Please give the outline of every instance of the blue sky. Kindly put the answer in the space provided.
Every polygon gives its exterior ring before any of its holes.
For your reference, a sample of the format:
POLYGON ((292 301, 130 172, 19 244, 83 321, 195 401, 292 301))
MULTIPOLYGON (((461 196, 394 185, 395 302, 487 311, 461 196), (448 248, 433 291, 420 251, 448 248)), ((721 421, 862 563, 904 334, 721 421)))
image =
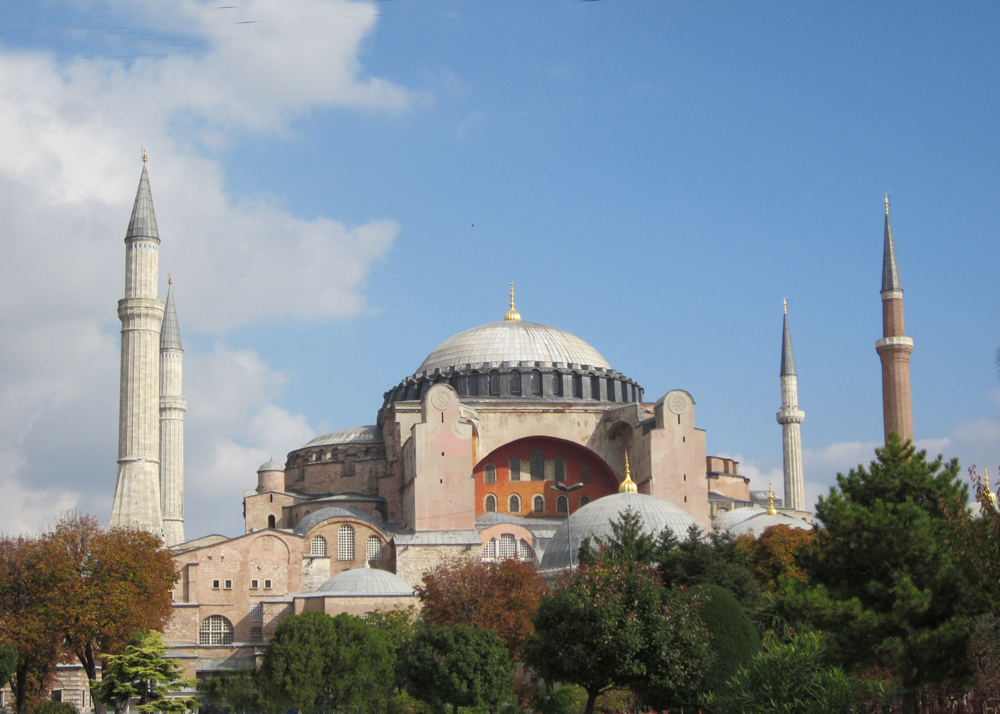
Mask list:
POLYGON ((456 332, 502 317, 511 279, 523 318, 566 329, 591 343, 618 369, 643 384, 650 401, 676 387, 692 393, 710 452, 739 457, 758 488, 781 476, 779 365, 782 297, 787 297, 797 361, 809 495, 825 491, 837 471, 869 459, 882 433, 878 355, 883 194, 889 192, 911 338, 915 436, 925 446, 970 464, 1000 464, 1000 394, 994 357, 1000 342, 994 274, 998 261, 998 9, 994 4, 718 3, 413 0, 178 3, 0 3, 0 148, 0 273, 6 308, 0 316, 0 409, 0 515, 16 530, 51 521, 60 508, 77 507, 108 517, 116 459, 118 336, 115 303, 121 296, 124 231, 145 145, 161 236, 161 282, 171 273, 186 352, 188 533, 239 532, 241 490, 254 487, 256 466, 272 454, 279 460, 314 434, 373 422, 384 392, 412 372, 432 349, 456 332))

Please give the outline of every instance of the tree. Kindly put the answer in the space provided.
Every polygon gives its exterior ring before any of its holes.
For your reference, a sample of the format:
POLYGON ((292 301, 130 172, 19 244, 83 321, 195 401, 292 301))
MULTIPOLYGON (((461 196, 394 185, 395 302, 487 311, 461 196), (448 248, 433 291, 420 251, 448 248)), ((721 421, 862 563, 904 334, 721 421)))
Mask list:
POLYGON ((707 673, 705 687, 710 691, 717 691, 741 667, 749 664, 761 649, 761 642, 752 622, 744 609, 729 590, 715 584, 706 584, 698 588, 705 595, 698 612, 708 631, 713 655, 713 665, 707 673))
POLYGON ((95 699, 106 705, 113 706, 116 714, 122 714, 132 699, 139 699, 138 710, 144 714, 159 712, 167 714, 181 714, 186 711, 196 709, 198 705, 197 699, 185 697, 170 697, 171 693, 197 685, 196 681, 182 679, 183 668, 173 660, 165 658, 166 648, 159 632, 152 631, 137 635, 131 644, 127 645, 121 654, 108 656, 102 674, 102 679, 92 687, 95 699))
POLYGON ((348 709, 365 714, 380 714, 385 711, 393 680, 392 665, 386 643, 364 620, 345 614, 331 617, 321 612, 310 612, 299 615, 290 616, 279 625, 267 647, 256 679, 261 701, 265 709, 283 712, 292 707, 308 714, 320 714, 348 709))
POLYGON ((894 699, 895 692, 889 683, 877 680, 861 680, 837 668, 827 668, 823 659, 823 639, 814 632, 795 637, 791 643, 783 644, 772 640, 748 665, 740 668, 725 687, 714 693, 709 700, 712 711, 718 714, 860 714, 871 710, 867 703, 888 703, 894 699))
POLYGON ((450 705, 455 714, 460 706, 489 708, 492 712, 512 697, 513 664, 506 646, 495 632, 459 624, 452 626, 428 624, 417 631, 408 650, 405 662, 406 689, 411 695, 435 707, 450 705))
POLYGON ((121 653, 136 633, 162 629, 171 616, 171 591, 178 577, 170 552, 164 547, 161 539, 143 530, 119 528, 105 530, 93 516, 70 513, 60 519, 53 530, 41 536, 48 556, 63 575, 58 593, 60 617, 67 647, 82 664, 91 682, 95 682, 97 666, 104 655, 121 653))
POLYGON ((806 576, 796 562, 796 557, 801 549, 815 542, 816 538, 815 530, 798 529, 785 525, 778 525, 767 528, 760 537, 742 536, 737 540, 737 549, 743 553, 749 570, 762 590, 771 594, 778 590, 778 581, 781 575, 804 581, 806 576))
POLYGON ((259 705, 259 698, 253 675, 248 671, 229 673, 212 676, 202 681, 200 691, 210 706, 210 711, 219 711, 224 709, 234 712, 244 712, 256 710, 259 705))
POLYGON ((21 536, 0 539, 0 643, 14 647, 17 653, 16 665, 9 681, 18 714, 26 714, 27 710, 44 699, 49 679, 61 656, 62 644, 61 613, 58 606, 57 596, 63 580, 62 575, 46 555, 43 542, 36 538, 21 536))
POLYGON ((11 645, 0 646, 0 687, 5 683, 9 683, 17 667, 17 650, 15 646, 11 645))
POLYGON ((532 618, 536 610, 539 597, 547 590, 544 582, 531 566, 511 559, 506 559, 499 562, 483 562, 470 559, 462 559, 443 564, 425 575, 423 583, 415 589, 422 604, 422 616, 426 621, 440 625, 463 624, 496 632, 515 660, 519 659, 524 642, 533 632, 532 618))
POLYGON ((596 565, 584 566, 565 576, 551 593, 540 601, 535 620, 535 634, 525 645, 525 661, 549 681, 576 684, 586 689, 588 695, 585 714, 592 714, 598 695, 612 688, 627 688, 652 694, 659 700, 689 701, 695 698, 710 658, 707 632, 702 626, 696 610, 698 600, 677 589, 663 589, 653 569, 636 563, 617 563, 600 557, 596 565))
POLYGON ((595 544, 590 536, 586 537, 579 547, 578 560, 579 565, 595 565, 600 554, 612 562, 649 564, 654 562, 657 554, 655 538, 644 529, 641 516, 630 507, 623 511, 619 517, 610 524, 613 534, 606 545, 595 544))
POLYGON ((917 687, 951 682, 957 688, 972 679, 968 658, 968 631, 963 616, 968 613, 968 582, 955 545, 961 534, 957 524, 966 518, 967 490, 959 481, 957 459, 943 465, 941 457, 928 464, 925 454, 892 434, 885 447, 876 449, 876 458, 867 470, 861 466, 837 477, 838 486, 817 504, 817 515, 826 527, 818 532, 815 544, 802 554, 802 568, 809 584, 787 578, 783 581, 790 610, 828 634, 831 656, 842 665, 861 668, 878 664, 888 669, 904 687, 904 712, 915 712, 917 687))

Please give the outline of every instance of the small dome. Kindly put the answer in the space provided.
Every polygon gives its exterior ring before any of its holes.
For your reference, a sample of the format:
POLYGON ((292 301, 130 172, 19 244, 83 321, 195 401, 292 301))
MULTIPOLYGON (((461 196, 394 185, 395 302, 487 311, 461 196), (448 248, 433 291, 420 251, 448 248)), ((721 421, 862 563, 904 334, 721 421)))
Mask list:
POLYGON ((263 464, 258 468, 257 473, 265 472, 284 471, 284 466, 272 459, 263 464))
POLYGON ((699 523, 679 506, 649 495, 629 492, 624 492, 597 499, 576 511, 559 527, 546 547, 540 567, 541 572, 575 567, 580 544, 589 536, 595 541, 607 543, 613 535, 611 524, 619 519, 627 509, 631 509, 639 515, 646 532, 656 538, 665 528, 670 528, 678 539, 686 540, 688 528, 699 523))
POLYGON ((346 518, 366 521, 381 530, 383 524, 378 521, 368 514, 356 509, 348 507, 326 507, 304 517, 295 527, 293 532, 298 535, 304 535, 321 522, 331 519, 346 518))
POLYGON ((610 369, 609 364, 592 346, 572 334, 544 325, 516 320, 505 320, 480 326, 451 337, 431 353, 417 369, 416 374, 437 369, 445 370, 453 366, 472 364, 511 362, 540 362, 547 366, 554 362, 579 364, 599 368, 610 369))
POLYGON ((354 444, 379 444, 384 443, 384 437, 380 428, 374 425, 351 428, 316 437, 301 448, 325 445, 354 444))
POLYGON ((341 597, 412 597, 416 595, 412 586, 397 575, 383 570, 363 567, 342 572, 326 581, 318 588, 317 593, 322 593, 326 596, 341 597))
POLYGON ((750 518, 767 513, 767 509, 756 505, 752 505, 735 509, 730 511, 722 512, 718 513, 713 520, 713 527, 717 530, 730 530, 738 524, 750 518))
POLYGON ((779 525, 786 525, 796 529, 812 530, 813 526, 805 521, 785 514, 767 515, 765 511, 764 515, 758 515, 742 521, 728 529, 731 534, 738 537, 748 535, 754 538, 759 538, 767 528, 779 525))

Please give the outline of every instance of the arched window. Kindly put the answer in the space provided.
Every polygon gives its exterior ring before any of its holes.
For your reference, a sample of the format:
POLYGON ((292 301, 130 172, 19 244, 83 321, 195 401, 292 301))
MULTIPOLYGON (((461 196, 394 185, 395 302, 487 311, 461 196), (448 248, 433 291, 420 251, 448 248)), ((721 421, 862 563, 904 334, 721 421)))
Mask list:
POLYGON ((584 506, 588 505, 591 501, 590 497, 584 496, 580 498, 580 505, 581 509, 584 506))
POLYGON ((484 469, 484 483, 491 485, 497 483, 497 470, 495 464, 487 464, 484 469))
POLYGON ((600 389, 600 378, 596 376, 590 376, 591 390, 591 398, 595 400, 601 400, 600 389))
POLYGON ((484 561, 492 561, 496 560, 497 554, 497 545, 496 540, 494 537, 483 547, 481 559, 484 561))
POLYGON ((582 465, 580 471, 580 477, 581 483, 589 483, 590 480, 589 475, 589 467, 586 465, 582 465))
POLYGON ((274 515, 269 515, 268 518, 268 528, 275 528, 276 520, 274 515))
POLYGON ((534 555, 530 544, 526 540, 522 539, 519 542, 519 558, 523 561, 534 561, 534 555))
POLYGON ((501 534, 497 550, 497 559, 505 559, 516 558, 518 554, 517 543, 514 535, 510 534, 501 534))
POLYGON ((520 499, 518 495, 514 494, 509 497, 509 509, 508 509, 510 513, 520 513, 521 509, 521 503, 520 499))
POLYGON ((562 396, 563 391, 562 384, 562 377, 561 372, 555 371, 552 374, 552 392, 553 396, 562 396))
POLYGON ((486 496, 485 503, 485 511, 491 513, 497 511, 497 501, 496 496, 491 494, 486 496))
POLYGON ((613 402, 617 401, 616 399, 615 384, 615 380, 609 377, 608 376, 607 383, 607 401, 613 402))
POLYGON ((233 641, 233 627, 230 621, 222 615, 212 615, 205 619, 200 626, 199 637, 199 645, 231 645, 233 641))
POLYGON ((510 458, 509 469, 509 481, 520 481, 520 469, 521 463, 518 456, 514 456, 510 458))
POLYGON ((560 496, 557 498, 556 509, 557 513, 562 514, 568 514, 568 498, 565 496, 560 496))
POLYGON ((355 532, 353 527, 349 525, 343 525, 339 528, 338 537, 338 560, 345 561, 353 561, 355 557, 355 532))
POLYGON ((542 396, 542 378, 539 370, 532 370, 530 374, 530 390, 532 395, 537 396, 542 396))
POLYGON ((531 449, 531 460, 530 464, 531 476, 531 481, 544 481, 544 459, 543 450, 538 447, 531 449))
POLYGON ((582 376, 579 374, 574 372, 572 375, 572 386, 573 392, 572 396, 575 398, 583 398, 582 376))
POLYGON ((321 556, 325 557, 327 554, 327 541, 323 536, 317 535, 312 538, 310 545, 310 555, 315 556, 321 556))
POLYGON ((513 370, 510 374, 510 394, 519 396, 521 393, 521 373, 517 370, 513 370))
POLYGON ((346 477, 354 476, 356 472, 355 468, 355 464, 354 459, 345 461, 343 469, 343 475, 346 477))
POLYGON ((562 457, 557 456, 554 461, 554 477, 556 482, 561 482, 566 480, 566 473, 565 462, 562 457))
POLYGON ((533 499, 533 512, 538 513, 545 513, 545 504, 544 497, 540 495, 536 495, 533 499))
POLYGON ((367 561, 381 561, 383 556, 382 553, 383 548, 382 543, 379 537, 371 534, 366 541, 366 552, 365 557, 367 561))
POLYGON ((479 384, 480 380, 480 375, 476 372, 472 372, 468 378, 468 395, 472 397, 478 397, 480 392, 479 384))
POLYGON ((489 390, 490 396, 500 396, 500 376, 498 371, 494 370, 489 373, 489 390))

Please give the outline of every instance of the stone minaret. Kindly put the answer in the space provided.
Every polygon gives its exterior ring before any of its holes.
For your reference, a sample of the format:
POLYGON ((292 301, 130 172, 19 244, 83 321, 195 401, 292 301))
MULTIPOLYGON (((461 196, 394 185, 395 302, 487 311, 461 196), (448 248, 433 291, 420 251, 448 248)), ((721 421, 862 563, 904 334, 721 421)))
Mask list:
POLYGON ((159 390, 160 330, 165 305, 157 299, 159 238, 148 181, 144 154, 142 172, 126 237, 125 298, 118 303, 118 314, 122 324, 121 341, 120 403, 118 472, 111 518, 111 526, 141 528, 162 535, 159 459, 159 390))
POLYGON ((184 542, 183 509, 184 449, 183 420, 186 409, 186 398, 182 396, 182 368, 183 352, 172 292, 172 281, 170 279, 160 337, 160 484, 161 508, 165 545, 170 546, 184 542))
POLYGON ((784 508, 805 511, 804 480, 803 471, 800 426, 804 419, 804 412, 798 409, 797 386, 797 376, 787 314, 787 300, 784 305, 784 317, 780 377, 781 385, 782 409, 776 414, 778 423, 782 425, 783 442, 784 492, 784 508))
POLYGON ((909 364, 913 346, 913 340, 905 335, 903 303, 903 295, 890 224, 888 195, 885 201, 884 252, 881 294, 883 309, 883 336, 875 345, 882 364, 882 377, 884 434, 887 442, 891 431, 897 433, 904 443, 913 438, 912 408, 909 364))

